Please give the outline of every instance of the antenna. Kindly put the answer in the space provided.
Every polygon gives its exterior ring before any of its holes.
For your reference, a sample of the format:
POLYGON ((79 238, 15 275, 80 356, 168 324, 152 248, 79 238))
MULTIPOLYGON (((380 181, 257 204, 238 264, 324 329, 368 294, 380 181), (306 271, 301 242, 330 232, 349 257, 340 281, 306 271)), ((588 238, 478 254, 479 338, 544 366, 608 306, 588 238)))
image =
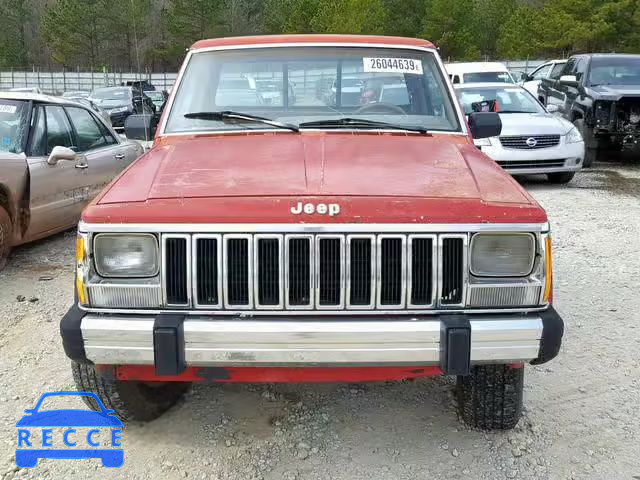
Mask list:
MULTIPOLYGON (((133 18, 133 24, 132 26, 134 38, 134 45, 136 57, 137 72, 135 74, 135 79, 134 86, 136 82, 140 89, 142 104, 142 115, 145 116, 144 109, 144 91, 143 91, 140 77, 141 73, 141 69, 139 51, 139 47, 137 34, 137 30, 135 10, 135 0, 130 0, 131 8, 131 15, 133 18)), ((147 127, 147 123, 144 121, 145 134, 145 138, 149 140, 150 133, 147 127)))

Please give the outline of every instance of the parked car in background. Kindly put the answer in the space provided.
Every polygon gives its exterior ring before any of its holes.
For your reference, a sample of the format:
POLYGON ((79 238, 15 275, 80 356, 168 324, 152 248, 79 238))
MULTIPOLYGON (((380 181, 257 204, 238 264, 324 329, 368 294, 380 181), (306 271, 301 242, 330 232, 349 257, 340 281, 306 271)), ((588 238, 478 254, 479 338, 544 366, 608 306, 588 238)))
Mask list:
POLYGON ((161 113, 165 105, 168 98, 168 93, 164 90, 150 90, 143 93, 150 98, 154 105, 156 109, 156 113, 161 113))
POLYGON ((156 109, 151 99, 142 91, 132 87, 105 87, 94 90, 88 98, 109 114, 112 125, 116 128, 123 128, 126 118, 132 114, 154 114, 156 109))
POLYGON ((67 91, 63 92, 61 96, 64 98, 87 98, 89 97, 91 92, 89 91, 81 90, 78 90, 74 91, 67 91))
POLYGON ((543 102, 543 98, 538 91, 542 78, 554 79, 558 79, 567 61, 566 59, 564 60, 553 60, 545 63, 537 68, 530 74, 523 73, 521 76, 521 85, 528 91, 542 102, 543 102))
POLYGON ((109 124, 91 109, 70 100, 31 93, 0 93, 0 270, 6 263, 11 247, 56 233, 75 226, 85 205, 111 180, 143 152, 138 142, 125 140, 115 133, 109 124))
POLYGON ((122 83, 122 86, 127 86, 132 87, 145 92, 148 91, 153 91, 157 88, 153 85, 147 80, 134 80, 132 81, 127 81, 122 83))
POLYGON ((97 105, 97 104, 86 97, 78 97, 71 96, 63 98, 68 98, 69 100, 74 101, 92 109, 96 113, 100 115, 107 123, 111 125, 111 119, 109 114, 103 109, 97 105))
POLYGON ((637 149, 640 144, 640 55, 610 54, 583 54, 570 57, 563 69, 559 79, 543 79, 540 88, 540 93, 546 105, 555 105, 566 119, 572 122, 581 133, 585 141, 586 149, 584 166, 589 167, 598 158, 599 152, 607 148, 616 150, 637 149))
MULTIPOLYGON (((359 105, 361 102, 361 98, 363 83, 363 79, 356 76, 344 76, 341 80, 340 89, 341 93, 340 98, 340 105, 359 105)), ((337 105, 337 93, 338 83, 337 79, 334 79, 331 86, 327 103, 329 105, 337 105)))
POLYGON ((497 62, 462 62, 458 63, 449 63, 444 66, 453 84, 468 83, 488 82, 511 83, 515 83, 511 74, 504 64, 497 62))
POLYGON ((475 106, 484 103, 495 105, 495 110, 499 112, 502 123, 502 132, 500 136, 474 140, 475 145, 511 174, 546 174, 549 181, 553 183, 568 183, 581 168, 584 157, 585 146, 579 131, 568 121, 550 113, 525 89, 520 86, 488 83, 456 85, 456 92, 467 115, 473 112, 475 106))
MULTIPOLYGON (((495 112, 473 113, 465 118, 433 44, 421 39, 349 35, 279 35, 202 40, 190 48, 151 149, 111 185, 108 191, 84 210, 77 237, 76 300, 62 320, 60 330, 78 390, 93 392, 123 421, 154 420, 173 405, 193 382, 352 382, 408 379, 441 374, 457 377, 459 417, 477 429, 513 429, 521 416, 525 363, 544 364, 558 354, 564 323, 551 304, 551 246, 547 214, 522 187, 474 145, 472 139, 500 135, 500 117, 495 112), (349 101, 330 105, 317 104, 315 82, 299 82, 294 109, 285 95, 282 105, 245 104, 246 87, 230 89, 224 76, 252 71, 258 78, 310 78, 320 70, 336 72, 336 99, 348 94, 349 101), (359 103, 352 72, 365 71, 368 79, 399 76, 409 92, 407 97, 391 94, 385 102, 359 103), (223 108, 218 101, 220 88, 225 88, 223 108)), ((146 139, 155 118, 136 114, 127 119, 126 137, 146 139)))

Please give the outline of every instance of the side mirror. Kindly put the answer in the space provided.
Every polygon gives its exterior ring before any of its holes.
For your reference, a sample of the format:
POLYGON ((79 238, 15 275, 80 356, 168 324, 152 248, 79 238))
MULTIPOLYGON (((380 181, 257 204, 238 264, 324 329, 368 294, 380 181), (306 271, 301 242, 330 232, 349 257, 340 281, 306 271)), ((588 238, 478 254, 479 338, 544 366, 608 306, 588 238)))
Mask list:
POLYGON ((523 72, 520 77, 523 82, 531 81, 532 79, 527 73, 523 72))
POLYGON ((156 130, 158 119, 155 115, 143 114, 138 115, 130 115, 125 121, 124 129, 127 138, 136 140, 149 141, 153 140, 156 130))
POLYGON ((468 115, 468 123, 473 139, 489 138, 499 136, 502 130, 502 125, 500 117, 498 113, 488 112, 474 112, 468 115))
POLYGON ((552 104, 548 105, 547 104, 546 108, 549 114, 550 113, 554 114, 560 111, 558 105, 552 104))
POLYGON ((52 150, 46 162, 50 165, 55 165, 61 160, 65 160, 74 161, 78 158, 76 152, 71 149, 67 147, 61 146, 55 146, 52 150))
POLYGON ((573 87, 578 87, 579 83, 575 75, 562 75, 559 80, 560 84, 561 84, 573 87))

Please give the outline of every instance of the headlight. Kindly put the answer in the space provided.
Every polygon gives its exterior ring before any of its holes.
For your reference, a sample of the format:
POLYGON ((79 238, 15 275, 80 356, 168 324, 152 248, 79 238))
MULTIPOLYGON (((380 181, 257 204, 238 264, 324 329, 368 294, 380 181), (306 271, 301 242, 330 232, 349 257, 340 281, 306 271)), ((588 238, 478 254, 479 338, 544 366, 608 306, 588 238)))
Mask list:
POLYGON ((482 138, 480 139, 475 139, 474 142, 475 146, 491 146, 491 142, 490 138, 482 138))
POLYGON ((471 273, 476 276, 487 277, 522 277, 531 273, 535 258, 535 240, 532 234, 503 234, 483 233, 474 235, 471 242, 471 273))
POLYGON ((567 133, 566 138, 566 142, 567 144, 572 143, 576 143, 584 141, 579 131, 574 127, 567 133))
POLYGON ((159 267, 158 254, 158 246, 156 237, 150 234, 97 234, 94 240, 94 253, 96 272, 103 277, 151 277, 157 275, 159 267))

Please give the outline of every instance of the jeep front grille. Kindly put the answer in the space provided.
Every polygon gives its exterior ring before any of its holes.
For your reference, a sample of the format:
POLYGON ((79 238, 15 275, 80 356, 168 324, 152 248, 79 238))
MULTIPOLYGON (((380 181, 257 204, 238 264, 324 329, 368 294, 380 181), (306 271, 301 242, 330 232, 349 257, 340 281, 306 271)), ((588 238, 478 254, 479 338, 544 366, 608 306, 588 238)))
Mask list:
POLYGON ((467 277, 467 234, 224 234, 164 234, 162 238, 162 278, 164 304, 169 307, 232 310, 385 310, 446 308, 464 306, 467 277))

